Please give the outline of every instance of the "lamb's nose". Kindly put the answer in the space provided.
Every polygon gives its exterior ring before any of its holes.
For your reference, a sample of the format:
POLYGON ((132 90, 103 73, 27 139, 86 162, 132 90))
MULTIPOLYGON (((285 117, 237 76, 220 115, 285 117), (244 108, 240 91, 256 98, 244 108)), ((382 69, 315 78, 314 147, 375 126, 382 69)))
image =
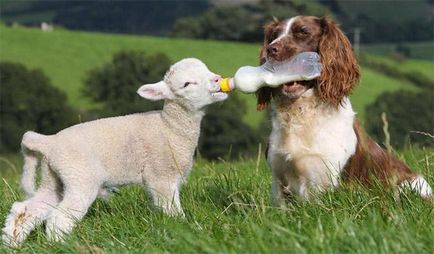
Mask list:
POLYGON ((222 79, 220 75, 216 75, 212 80, 213 82, 218 83, 219 83, 221 79, 222 79))

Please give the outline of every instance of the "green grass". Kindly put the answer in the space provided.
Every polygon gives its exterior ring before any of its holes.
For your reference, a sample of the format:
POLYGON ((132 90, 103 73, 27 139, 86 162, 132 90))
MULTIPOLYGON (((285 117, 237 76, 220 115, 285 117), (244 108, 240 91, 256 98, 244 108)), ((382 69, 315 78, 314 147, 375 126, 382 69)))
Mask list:
POLYGON ((400 61, 394 60, 393 58, 380 55, 366 55, 367 59, 370 60, 391 66, 397 69, 401 72, 408 73, 416 72, 420 73, 430 79, 434 81, 434 61, 425 60, 421 59, 407 59, 400 61))
MULTIPOLYGON (((376 189, 369 191, 359 187, 345 185, 337 190, 328 192, 319 196, 317 201, 309 202, 297 201, 283 208, 270 206, 269 192, 271 179, 269 171, 262 160, 257 171, 255 161, 247 160, 233 163, 223 162, 214 163, 198 161, 181 193, 182 205, 186 213, 186 219, 167 217, 160 212, 150 208, 147 195, 138 186, 122 187, 121 192, 108 201, 97 200, 90 209, 84 220, 78 224, 70 237, 63 244, 48 242, 45 238, 42 227, 38 228, 17 253, 198 253, 434 253, 434 246, 432 240, 434 233, 434 206, 432 202, 425 202, 409 193, 400 196, 399 200, 394 199, 391 190, 376 189)), ((0 206, 0 226, 3 226, 4 219, 13 202, 23 198, 17 186, 17 173, 7 173, 11 167, 0 161, 0 191, 2 195, 0 206)), ((433 151, 411 151, 400 155, 413 169, 423 173, 434 186, 434 175, 432 170, 434 163, 433 151)), ((19 168, 19 161, 16 156, 12 156, 14 167, 19 168)), ((0 252, 8 252, 6 248, 0 245, 0 252)))
POLYGON ((353 105, 354 111, 357 112, 357 118, 363 121, 365 113, 365 106, 373 103, 377 96, 381 94, 386 91, 392 91, 400 89, 410 90, 414 90, 418 89, 410 83, 406 81, 399 81, 384 75, 382 75, 377 72, 362 66, 362 77, 359 86, 355 90, 351 96, 351 101, 353 105))
MULTIPOLYGON (((142 50, 148 53, 163 52, 174 62, 187 57, 195 57, 203 60, 213 72, 226 76, 232 75, 237 68, 243 65, 256 65, 258 60, 259 45, 241 43, 162 38, 143 36, 132 36, 97 33, 75 32, 64 30, 58 30, 48 33, 44 33, 38 29, 20 28, 10 28, 0 25, 0 60, 5 60, 19 62, 30 68, 38 68, 43 70, 51 80, 53 85, 66 92, 72 105, 82 109, 87 109, 95 105, 87 98, 83 97, 80 91, 85 77, 88 71, 110 61, 114 53, 126 49, 142 50)), ((242 95, 247 101, 249 111, 245 117, 246 122, 255 127, 261 120, 261 114, 256 114, 255 99, 253 95, 242 95)))
MULTIPOLYGON (((433 62, 434 58, 434 46, 432 41, 428 41, 424 42, 409 42, 407 43, 405 42, 401 44, 410 49, 410 56, 411 58, 424 60, 433 62)), ((397 47, 398 43, 381 43, 383 44, 362 45, 361 50, 366 53, 376 55, 380 55, 389 57, 394 55, 396 47, 397 47)))
MULTIPOLYGON (((38 29, 22 28, 11 28, 0 25, 0 60, 19 62, 30 68, 38 68, 43 70, 49 77, 54 85, 67 93, 70 102, 73 106, 83 109, 90 109, 94 104, 79 93, 88 71, 109 61, 115 52, 126 49, 139 49, 150 53, 157 52, 164 52, 174 61, 187 57, 196 57, 203 60, 211 70, 224 76, 231 76, 241 65, 256 65, 258 60, 259 45, 253 44, 196 40, 119 35, 98 33, 75 32, 57 29, 53 32, 46 33, 38 29)), ((379 73, 374 72, 362 67, 362 85, 354 92, 353 103, 360 116, 364 116, 364 108, 385 90, 391 90, 410 87, 404 82, 389 78, 379 73)), ((256 99, 254 95, 241 94, 241 96, 247 101, 248 111, 243 120, 250 125, 256 127, 265 115, 256 111, 256 99)))
POLYGON ((148 53, 165 52, 174 62, 187 57, 196 57, 204 60, 211 70, 225 76, 231 75, 241 65, 249 64, 253 65, 257 63, 257 57, 259 49, 259 45, 236 43, 164 38, 120 35, 96 33, 74 32, 63 30, 57 30, 53 32, 43 32, 38 29, 20 28, 9 28, 0 26, 1 42, 0 58, 3 60, 18 61, 31 68, 41 68, 51 78, 54 85, 67 92, 73 104, 85 108, 89 105, 89 101, 82 97, 79 90, 86 75, 89 70, 110 61, 114 53, 126 49, 142 50, 148 53))

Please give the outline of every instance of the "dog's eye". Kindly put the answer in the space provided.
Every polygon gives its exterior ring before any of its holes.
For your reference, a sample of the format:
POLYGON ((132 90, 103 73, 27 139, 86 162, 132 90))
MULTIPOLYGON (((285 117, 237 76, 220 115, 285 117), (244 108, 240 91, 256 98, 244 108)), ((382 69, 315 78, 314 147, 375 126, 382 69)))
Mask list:
POLYGON ((308 34, 308 28, 305 26, 298 26, 300 27, 296 27, 294 32, 300 34, 308 34))
POLYGON ((274 31, 273 31, 269 37, 267 42, 270 43, 274 40, 279 36, 279 32, 280 31, 276 30, 274 31))

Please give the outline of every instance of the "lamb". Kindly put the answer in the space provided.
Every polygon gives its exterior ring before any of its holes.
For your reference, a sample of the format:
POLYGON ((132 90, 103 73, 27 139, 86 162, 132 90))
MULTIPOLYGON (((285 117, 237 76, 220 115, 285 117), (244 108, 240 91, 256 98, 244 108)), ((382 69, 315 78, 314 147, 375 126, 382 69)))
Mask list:
POLYGON ((105 196, 115 186, 130 184, 142 184, 150 192, 154 205, 170 216, 184 215, 179 199, 180 189, 193 164, 193 155, 198 142, 201 120, 204 115, 204 109, 207 105, 227 99, 227 94, 220 91, 219 84, 221 77, 209 71, 206 65, 198 59, 188 58, 178 62, 171 67, 160 82, 141 86, 137 91, 140 96, 152 100, 165 100, 163 110, 102 119, 76 125, 65 129, 54 135, 48 136, 29 131, 24 134, 22 141, 22 148, 24 163, 21 184, 27 196, 26 201, 14 203, 3 229, 2 241, 10 247, 18 247, 34 228, 45 221, 48 240, 61 241, 85 215, 97 196, 105 196), (41 182, 36 192, 35 181, 36 168, 40 160, 41 168, 41 182))

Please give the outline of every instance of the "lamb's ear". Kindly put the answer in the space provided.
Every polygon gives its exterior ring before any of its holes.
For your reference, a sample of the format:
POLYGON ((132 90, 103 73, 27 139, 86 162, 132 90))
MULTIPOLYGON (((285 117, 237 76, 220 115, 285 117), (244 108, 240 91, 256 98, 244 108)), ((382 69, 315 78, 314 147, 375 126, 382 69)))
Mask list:
POLYGON ((164 81, 162 81, 152 84, 146 84, 141 86, 137 91, 138 94, 142 97, 150 100, 154 100, 169 99, 173 98, 173 94, 170 90, 168 86, 164 81))

